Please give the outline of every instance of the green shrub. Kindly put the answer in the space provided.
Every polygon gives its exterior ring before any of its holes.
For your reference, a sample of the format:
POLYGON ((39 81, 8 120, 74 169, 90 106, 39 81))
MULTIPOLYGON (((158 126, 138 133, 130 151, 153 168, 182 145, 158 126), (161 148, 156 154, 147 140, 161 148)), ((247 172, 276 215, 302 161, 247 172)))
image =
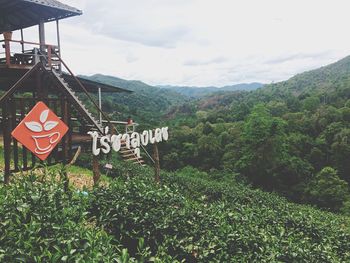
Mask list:
POLYGON ((307 194, 309 195, 310 201, 316 204, 320 207, 327 208, 333 211, 339 211, 343 205, 345 201, 350 200, 349 186, 347 182, 339 178, 336 170, 331 167, 325 167, 312 179, 308 186, 306 190, 307 194))
POLYGON ((92 169, 92 154, 90 153, 81 153, 78 157, 76 161, 76 165, 80 166, 84 168, 92 169))
POLYGON ((144 174, 134 175, 129 179, 121 178, 114 180, 108 189, 102 188, 96 188, 92 194, 90 214, 96 219, 98 224, 112 234, 128 248, 132 256, 137 256, 137 245, 140 238, 144 238, 145 245, 154 259, 165 260, 193 262, 282 262, 346 262, 350 260, 350 240, 349 219, 336 216, 330 213, 318 211, 310 207, 291 204, 276 195, 256 190, 252 190, 245 186, 226 182, 222 183, 182 174, 178 176, 173 174, 162 174, 163 185, 158 185, 154 183, 152 178, 144 174))
POLYGON ((350 222, 349 218, 318 210, 308 206, 303 206, 290 203, 276 195, 253 189, 235 182, 230 176, 224 175, 221 182, 217 180, 218 176, 187 168, 177 173, 162 173, 162 184, 155 184, 152 170, 131 166, 127 170, 128 176, 119 176, 112 180, 108 186, 98 187, 89 192, 79 192, 72 190, 65 193, 61 182, 57 181, 56 175, 47 172, 39 178, 33 174, 22 178, 8 186, 0 186, 0 262, 244 262, 350 262, 350 222))
POLYGON ((62 184, 57 182, 54 175, 48 175, 41 177, 31 174, 20 179, 8 186, 0 186, 0 262, 111 262, 115 259, 123 256, 119 247, 119 243, 104 231, 95 227, 93 223, 86 221, 86 211, 89 197, 76 192, 64 193, 62 184))

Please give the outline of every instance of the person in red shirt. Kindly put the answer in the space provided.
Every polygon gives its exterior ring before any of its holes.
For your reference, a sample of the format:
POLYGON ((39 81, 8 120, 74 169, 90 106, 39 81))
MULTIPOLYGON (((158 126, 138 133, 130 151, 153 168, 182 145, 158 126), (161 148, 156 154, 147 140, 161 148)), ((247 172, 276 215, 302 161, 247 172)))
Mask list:
POLYGON ((127 125, 129 125, 133 124, 133 121, 130 116, 129 116, 127 120, 127 125))

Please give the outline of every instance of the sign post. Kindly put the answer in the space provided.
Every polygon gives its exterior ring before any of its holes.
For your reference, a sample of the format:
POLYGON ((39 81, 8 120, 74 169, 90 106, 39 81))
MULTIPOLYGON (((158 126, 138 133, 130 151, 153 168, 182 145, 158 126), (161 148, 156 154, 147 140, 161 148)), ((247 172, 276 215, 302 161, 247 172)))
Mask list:
POLYGON ((93 177, 94 185, 97 185, 100 179, 99 163, 98 156, 93 155, 92 165, 93 173, 93 177))
POLYGON ((157 143, 154 143, 153 146, 153 154, 154 160, 155 176, 155 181, 158 183, 160 183, 160 171, 159 154, 158 147, 157 143))
MULTIPOLYGON (((23 145, 23 152, 26 154, 25 148, 32 152, 33 164, 35 159, 34 155, 43 161, 47 159, 59 142, 63 139, 62 155, 65 163, 66 153, 66 134, 69 129, 65 122, 68 122, 67 113, 67 108, 64 108, 63 121, 40 100, 31 110, 14 129, 11 134, 13 138, 23 145)), ((6 140, 5 147, 5 162, 10 162, 9 161, 9 151, 11 151, 11 146, 9 144, 10 140, 6 140)), ((10 133, 8 123, 6 118, 4 124, 4 133, 10 133)), ((64 172, 64 178, 65 182, 64 186, 66 191, 68 188, 68 178, 65 170, 64 172)), ((9 179, 9 171, 5 170, 5 183, 8 183, 9 179)), ((12 122, 15 124, 16 117, 15 112, 12 115, 12 122)), ((3 114, 7 117, 6 105, 4 108, 5 112, 3 114)), ((10 165, 7 163, 5 165, 6 169, 9 169, 10 165)), ((15 164, 19 161, 15 159, 15 164)), ((26 158, 24 158, 26 166, 26 158)))

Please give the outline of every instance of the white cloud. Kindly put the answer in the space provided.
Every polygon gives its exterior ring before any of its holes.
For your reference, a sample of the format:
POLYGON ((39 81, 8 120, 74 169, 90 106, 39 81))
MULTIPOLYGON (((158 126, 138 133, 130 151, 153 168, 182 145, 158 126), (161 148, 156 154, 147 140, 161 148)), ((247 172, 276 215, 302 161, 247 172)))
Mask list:
POLYGON ((61 25, 63 56, 77 73, 82 74, 102 73, 130 79, 138 79, 151 84, 206 85, 222 86, 236 83, 257 81, 268 82, 282 80, 302 71, 325 65, 350 54, 350 37, 347 33, 347 27, 350 23, 348 12, 350 5, 349 0, 263 0, 119 0, 62 0, 62 2, 83 9, 83 16, 62 20, 61 25))

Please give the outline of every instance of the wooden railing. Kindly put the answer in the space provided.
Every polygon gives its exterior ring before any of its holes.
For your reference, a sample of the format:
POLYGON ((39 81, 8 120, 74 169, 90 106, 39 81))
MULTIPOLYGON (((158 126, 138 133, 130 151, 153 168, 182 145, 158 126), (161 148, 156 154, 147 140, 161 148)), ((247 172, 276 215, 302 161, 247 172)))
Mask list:
POLYGON ((6 40, 0 40, 0 43, 5 43, 2 45, 4 49, 5 47, 5 52, 1 52, 6 56, 0 58, 0 64, 4 64, 8 67, 15 66, 32 66, 36 64, 40 60, 40 56, 44 56, 46 57, 47 65, 48 67, 52 67, 61 68, 60 63, 55 54, 59 54, 60 52, 58 46, 49 44, 42 44, 38 43, 19 40, 10 40, 4 39, 6 40), (21 45, 21 52, 16 53, 11 51, 11 43, 17 44, 21 45), (24 45, 30 45, 31 47, 30 49, 26 49, 24 45), (38 49, 41 51, 41 55, 39 55, 38 49))
POLYGON ((81 82, 71 70, 68 66, 57 53, 53 50, 53 54, 55 54, 59 61, 73 78, 87 97, 92 103, 97 110, 103 117, 108 123, 108 124, 112 130, 113 128, 118 134, 118 131, 116 127, 111 123, 111 120, 107 114, 101 110, 99 106, 92 97, 81 82))

